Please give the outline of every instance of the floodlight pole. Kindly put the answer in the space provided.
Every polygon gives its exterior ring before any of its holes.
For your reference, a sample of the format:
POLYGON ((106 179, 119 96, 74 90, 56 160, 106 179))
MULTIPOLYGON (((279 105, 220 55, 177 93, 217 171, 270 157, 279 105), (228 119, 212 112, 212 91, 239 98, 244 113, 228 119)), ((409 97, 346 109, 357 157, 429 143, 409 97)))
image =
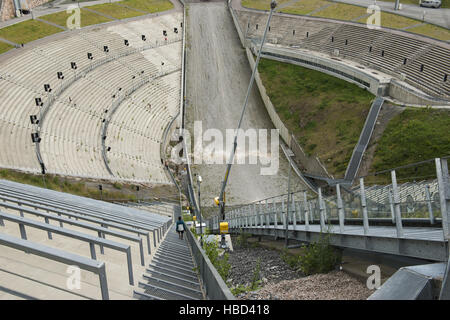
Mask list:
MULTIPOLYGON (((275 0, 272 0, 271 4, 271 8, 265 29, 263 36, 257 56, 248 88, 243 108, 241 114, 239 122, 237 127, 232 150, 228 163, 224 179, 222 183, 221 191, 219 196, 219 200, 220 214, 222 220, 225 220, 225 208, 224 195, 228 178, 230 173, 236 150, 237 146, 237 139, 238 135, 242 122, 248 102, 249 97, 254 81, 255 76, 259 62, 264 43, 266 38, 272 16, 277 4, 275 0)), ((222 235, 222 243, 224 243, 224 235, 222 235)))

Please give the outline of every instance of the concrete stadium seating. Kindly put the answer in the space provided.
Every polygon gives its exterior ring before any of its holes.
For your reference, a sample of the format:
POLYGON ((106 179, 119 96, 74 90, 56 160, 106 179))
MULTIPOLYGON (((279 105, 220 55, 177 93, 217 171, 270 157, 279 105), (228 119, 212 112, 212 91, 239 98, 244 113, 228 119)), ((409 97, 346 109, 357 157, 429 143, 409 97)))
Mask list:
POLYGON ((31 134, 37 130, 30 122, 30 115, 36 115, 40 120, 40 109, 35 104, 34 98, 41 98, 46 109, 51 97, 44 89, 44 84, 50 84, 54 100, 47 109, 40 128, 40 153, 48 173, 115 180, 120 179, 156 183, 170 183, 161 164, 160 145, 165 127, 178 112, 180 95, 180 86, 182 14, 177 12, 104 27, 95 27, 42 43, 32 48, 21 49, 16 55, 0 62, 0 95, 3 99, 0 115, 1 128, 0 143, 0 167, 12 168, 35 172, 41 172, 31 134), (107 154, 113 176, 107 169, 102 153, 102 134, 103 120, 111 116, 105 145, 112 148, 107 154), (121 94, 138 89, 124 99, 112 116, 107 113, 121 94), (145 77, 151 80, 139 89, 136 85, 145 77), (64 80, 57 79, 57 72, 63 72, 64 80), (65 88, 61 93, 54 94, 61 85, 65 88), (77 70, 71 69, 71 62, 77 63, 77 70), (91 62, 87 57, 89 51, 94 58, 91 62), (104 52, 103 45, 108 46, 109 52, 104 52), (146 41, 142 40, 141 35, 146 35, 146 41), (163 30, 167 31, 167 36, 163 36, 163 30), (113 60, 109 55, 118 56, 113 60), (123 42, 129 40, 128 46, 123 42), (178 27, 178 33, 173 32, 178 27))
MULTIPOLYGON (((106 224, 109 231, 118 235, 104 234, 104 239, 124 245, 130 246, 134 285, 130 285, 125 254, 105 247, 103 253, 96 244, 96 259, 105 263, 110 299, 132 299, 133 289, 136 289, 141 275, 145 270, 145 265, 149 263, 161 238, 150 238, 151 255, 147 250, 148 243, 142 235, 144 266, 141 265, 141 260, 139 244, 126 239, 126 237, 136 237, 136 231, 144 227, 157 229, 171 221, 172 217, 152 212, 144 211, 76 196, 7 181, 0 179, 0 212, 18 217, 22 216, 19 209, 10 209, 19 204, 22 209, 27 211, 22 212, 24 218, 33 222, 43 222, 42 216, 34 216, 33 212, 50 217, 48 224, 63 232, 76 232, 85 237, 95 237, 92 239, 102 239, 94 229, 106 224), (64 223, 53 219, 65 218, 64 223), (69 216, 72 214, 79 217, 69 216)), ((81 270, 81 288, 70 290, 67 286, 68 276, 67 269, 68 265, 0 245, 0 299, 31 299, 101 299, 98 277, 94 274, 81 270)), ((84 257, 90 258, 90 244, 73 237, 52 232, 50 239, 47 231, 31 226, 25 226, 27 240, 36 243, 84 257)), ((18 223, 4 219, 0 227, 0 233, 21 239, 21 234, 18 223)))
MULTIPOLYGON (((446 99, 450 99, 450 80, 444 81, 445 75, 450 73, 450 45, 444 42, 396 30, 384 29, 370 29, 362 24, 351 23, 305 17, 293 17, 278 15, 274 15, 271 22, 270 30, 267 37, 267 42, 281 45, 301 48, 328 54, 334 57, 340 57, 355 61, 402 79, 409 84, 433 96, 446 99)), ((267 14, 245 11, 237 11, 242 30, 248 38, 261 38, 267 19, 267 14)))

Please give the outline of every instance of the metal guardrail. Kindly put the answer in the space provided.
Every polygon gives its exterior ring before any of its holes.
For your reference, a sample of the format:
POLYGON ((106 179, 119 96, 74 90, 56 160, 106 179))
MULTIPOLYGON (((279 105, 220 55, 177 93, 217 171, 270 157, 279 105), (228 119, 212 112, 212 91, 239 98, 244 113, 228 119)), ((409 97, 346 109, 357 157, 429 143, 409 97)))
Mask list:
POLYGON ((89 243, 91 259, 97 260, 95 248, 95 245, 99 245, 105 247, 118 251, 125 252, 127 260, 129 283, 130 285, 134 285, 133 270, 131 252, 131 247, 114 241, 98 237, 72 230, 56 226, 50 225, 47 217, 45 223, 1 212, 0 213, 0 219, 6 220, 17 223, 19 225, 21 237, 23 240, 27 240, 27 238, 25 226, 27 226, 47 231, 50 241, 52 238, 52 233, 54 233, 85 242, 89 243))
MULTIPOLYGON (((98 226, 88 223, 60 216, 42 212, 34 209, 30 209, 25 207, 6 203, 4 202, 0 202, 1 207, 17 211, 19 211, 21 217, 24 217, 24 213, 30 214, 35 216, 44 218, 47 224, 52 220, 59 222, 61 228, 63 227, 63 223, 83 228, 88 230, 92 230, 97 232, 99 238, 104 238, 104 235, 108 234, 108 235, 138 243, 139 247, 141 261, 141 265, 145 267, 145 262, 143 246, 142 239, 138 236, 132 235, 104 227, 104 225, 102 222, 102 226, 98 226)), ((101 253, 103 254, 103 246, 100 246, 101 253)))
POLYGON ((212 300, 235 300, 235 298, 224 281, 217 271, 204 251, 200 246, 198 242, 195 238, 191 231, 188 229, 186 233, 187 238, 189 243, 191 247, 192 253, 199 269, 200 276, 202 280, 203 286, 206 292, 207 297, 212 300))
MULTIPOLYGON (((326 224, 333 219, 338 222, 339 228, 338 233, 344 234, 345 222, 346 218, 351 217, 355 212, 363 221, 363 235, 369 235, 369 215, 378 214, 378 209, 373 206, 374 201, 368 202, 367 193, 364 183, 364 178, 360 178, 359 195, 355 192, 348 194, 342 194, 343 188, 337 183, 335 187, 336 196, 325 197, 322 193, 323 189, 319 188, 318 197, 308 198, 306 191, 292 195, 298 194, 297 201, 293 195, 291 209, 288 213, 287 210, 286 195, 280 196, 259 201, 227 211, 227 219, 232 227, 249 226, 268 226, 281 224, 285 226, 291 221, 293 225, 304 224, 306 232, 311 223, 320 223, 320 232, 326 232, 327 228, 326 224)), ((447 159, 440 159, 435 160, 439 199, 438 203, 433 203, 431 197, 427 197, 424 207, 428 212, 428 218, 431 224, 435 223, 437 211, 433 211, 433 205, 437 206, 440 210, 444 240, 448 240, 450 236, 449 230, 450 210, 450 184, 448 176, 448 170, 447 159)), ((390 171, 392 182, 392 198, 390 199, 388 216, 395 225, 397 238, 404 238, 403 222, 409 219, 402 216, 406 204, 401 202, 399 188, 397 183, 396 170, 390 171)), ((212 230, 219 230, 219 224, 217 216, 207 222, 212 230)))
POLYGON ((97 261, 80 256, 57 249, 46 246, 0 233, 0 245, 23 251, 29 254, 35 255, 70 265, 77 265, 79 268, 98 274, 99 278, 102 300, 108 300, 109 298, 105 266, 104 262, 97 261))
MULTIPOLYGON (((139 228, 127 226, 121 224, 110 220, 106 221, 100 218, 75 213, 68 210, 60 210, 55 208, 37 204, 32 202, 22 201, 19 199, 12 198, 0 195, 0 199, 4 202, 0 202, 0 206, 2 207, 14 209, 14 207, 20 208, 20 212, 21 211, 25 212, 27 206, 35 208, 36 209, 32 211, 37 211, 37 209, 44 210, 48 212, 52 212, 57 214, 60 219, 64 216, 68 217, 71 222, 79 220, 82 220, 99 224, 105 228, 108 227, 113 227, 113 228, 134 233, 138 235, 146 236, 147 239, 148 253, 151 254, 151 249, 149 232, 139 228), (18 204, 18 206, 11 205, 6 203, 6 201, 12 202, 18 204)), ((154 237, 154 242, 156 246, 156 242, 155 233, 153 233, 154 237)), ((40 215, 42 213, 39 211, 40 215)))

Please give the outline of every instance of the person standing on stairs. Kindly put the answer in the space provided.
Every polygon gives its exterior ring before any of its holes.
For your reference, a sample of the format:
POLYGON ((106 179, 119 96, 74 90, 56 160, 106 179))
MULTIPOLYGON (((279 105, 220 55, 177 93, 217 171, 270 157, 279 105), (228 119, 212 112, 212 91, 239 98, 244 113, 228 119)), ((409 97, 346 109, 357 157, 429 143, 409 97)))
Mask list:
POLYGON ((177 231, 179 235, 179 239, 183 240, 183 234, 186 229, 187 231, 187 228, 184 221, 182 219, 180 215, 178 218, 178 221, 176 223, 176 231, 177 231))

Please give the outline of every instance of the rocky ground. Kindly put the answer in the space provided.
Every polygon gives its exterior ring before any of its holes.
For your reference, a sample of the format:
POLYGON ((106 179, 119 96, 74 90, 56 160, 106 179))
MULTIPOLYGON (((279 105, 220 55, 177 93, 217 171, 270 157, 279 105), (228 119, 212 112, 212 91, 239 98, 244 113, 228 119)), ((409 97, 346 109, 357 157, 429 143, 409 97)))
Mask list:
POLYGON ((357 300, 364 300, 368 298, 372 292, 361 282, 345 272, 336 270, 326 274, 318 274, 309 276, 305 276, 299 272, 293 270, 281 259, 279 251, 257 246, 252 246, 245 248, 240 247, 234 240, 234 251, 229 253, 229 261, 232 267, 231 268, 229 279, 232 287, 240 285, 248 286, 251 282, 259 259, 260 263, 260 279, 262 280, 260 288, 254 291, 238 294, 236 299, 243 300, 357 300))

